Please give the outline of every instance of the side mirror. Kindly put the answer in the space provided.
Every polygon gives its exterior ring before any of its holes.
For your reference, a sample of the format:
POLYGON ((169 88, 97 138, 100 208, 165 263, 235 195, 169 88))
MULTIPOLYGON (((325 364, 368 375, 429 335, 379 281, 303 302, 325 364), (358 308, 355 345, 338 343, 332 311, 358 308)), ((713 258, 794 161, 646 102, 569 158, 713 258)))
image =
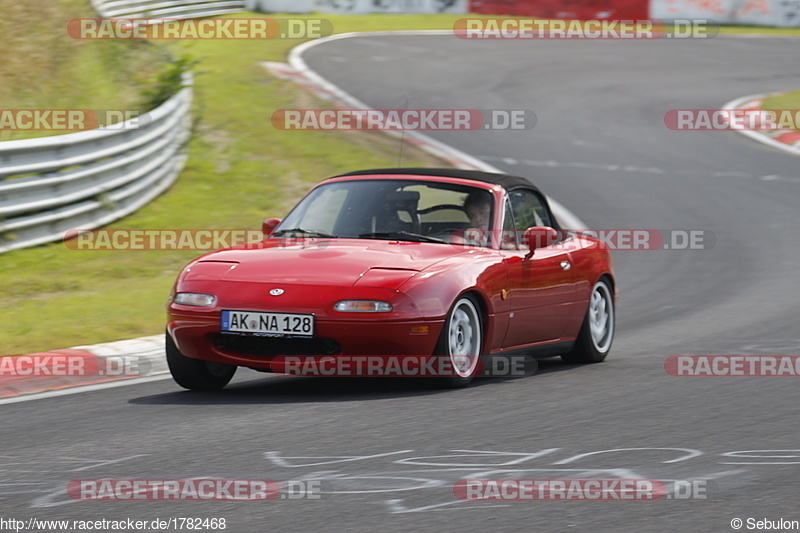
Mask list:
POLYGON ((538 249, 553 245, 559 240, 558 232, 554 228, 548 227, 531 227, 526 230, 523 237, 523 244, 529 248, 531 255, 538 249))
POLYGON ((266 218, 262 224, 262 232, 265 238, 269 238, 272 234, 274 230, 280 223, 282 219, 274 218, 266 218))

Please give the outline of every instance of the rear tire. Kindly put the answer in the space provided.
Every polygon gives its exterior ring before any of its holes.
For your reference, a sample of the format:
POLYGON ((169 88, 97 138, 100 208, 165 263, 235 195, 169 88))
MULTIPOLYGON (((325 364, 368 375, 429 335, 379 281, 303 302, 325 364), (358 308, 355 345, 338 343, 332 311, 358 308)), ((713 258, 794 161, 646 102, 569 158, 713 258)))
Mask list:
POLYGON ((168 332, 166 338, 166 356, 168 365, 173 378, 177 384, 189 390, 204 391, 220 390, 228 384, 237 370, 237 366, 206 361, 187 357, 180 353, 171 336, 168 332))
POLYGON ((606 278, 601 278, 593 287, 587 311, 580 331, 572 350, 568 353, 561 356, 564 362, 572 364, 584 364, 597 363, 603 361, 609 353, 613 341, 615 326, 615 317, 614 298, 610 283, 606 278))
POLYGON ((442 385, 449 388, 460 388, 469 385, 480 369, 480 356, 483 340, 483 322, 479 304, 474 296, 468 294, 460 297, 452 307, 446 320, 437 345, 436 354, 447 359, 453 375, 439 378, 442 385))

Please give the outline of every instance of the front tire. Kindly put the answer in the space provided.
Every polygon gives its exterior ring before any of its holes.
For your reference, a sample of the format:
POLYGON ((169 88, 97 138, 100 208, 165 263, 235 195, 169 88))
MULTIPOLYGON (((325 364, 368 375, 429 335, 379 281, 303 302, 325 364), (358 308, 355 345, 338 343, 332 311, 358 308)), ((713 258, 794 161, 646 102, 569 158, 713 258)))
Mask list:
POLYGON ((437 345, 436 354, 447 359, 453 375, 440 378, 442 385, 451 388, 459 388, 467 386, 473 379, 478 372, 483 338, 483 322, 480 307, 474 296, 468 294, 460 297, 452 307, 446 320, 437 345))
POLYGON ((577 339, 571 351, 561 356, 564 362, 574 364, 582 364, 597 363, 603 361, 609 353, 613 341, 615 326, 615 308, 613 291, 607 278, 601 278, 593 287, 589 302, 589 306, 577 339))
POLYGON ((238 367, 231 365, 206 361, 187 357, 180 353, 171 336, 168 332, 166 338, 166 356, 168 365, 173 378, 177 384, 189 390, 204 391, 220 390, 230 382, 238 367))

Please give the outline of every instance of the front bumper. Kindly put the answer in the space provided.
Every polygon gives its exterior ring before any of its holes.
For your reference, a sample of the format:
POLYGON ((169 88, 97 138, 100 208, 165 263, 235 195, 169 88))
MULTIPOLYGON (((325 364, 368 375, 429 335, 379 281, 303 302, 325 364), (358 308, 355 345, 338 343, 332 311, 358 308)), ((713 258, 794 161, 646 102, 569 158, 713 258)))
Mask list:
POLYGON ((219 312, 201 315, 182 313, 170 309, 167 330, 181 353, 187 357, 268 371, 281 372, 282 356, 329 356, 402 355, 423 356, 433 354, 445 320, 416 319, 384 321, 377 319, 340 320, 318 319, 315 323, 314 338, 296 338, 241 335, 221 333, 219 312), (418 332, 426 327, 427 333, 418 332))

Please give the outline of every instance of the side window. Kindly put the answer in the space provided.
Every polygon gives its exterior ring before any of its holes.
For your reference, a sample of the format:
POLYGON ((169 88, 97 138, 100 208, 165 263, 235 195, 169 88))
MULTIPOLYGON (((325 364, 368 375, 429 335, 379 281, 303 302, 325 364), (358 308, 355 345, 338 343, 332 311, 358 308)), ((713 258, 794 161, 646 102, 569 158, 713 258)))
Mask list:
POLYGON ((512 211, 510 202, 506 200, 505 204, 503 228, 500 239, 500 248, 507 250, 514 250, 518 249, 518 233, 512 211))
POLYGON ((514 218, 516 229, 523 232, 530 227, 539 226, 548 226, 553 227, 543 201, 538 195, 531 191, 523 189, 510 191, 509 197, 514 218))

